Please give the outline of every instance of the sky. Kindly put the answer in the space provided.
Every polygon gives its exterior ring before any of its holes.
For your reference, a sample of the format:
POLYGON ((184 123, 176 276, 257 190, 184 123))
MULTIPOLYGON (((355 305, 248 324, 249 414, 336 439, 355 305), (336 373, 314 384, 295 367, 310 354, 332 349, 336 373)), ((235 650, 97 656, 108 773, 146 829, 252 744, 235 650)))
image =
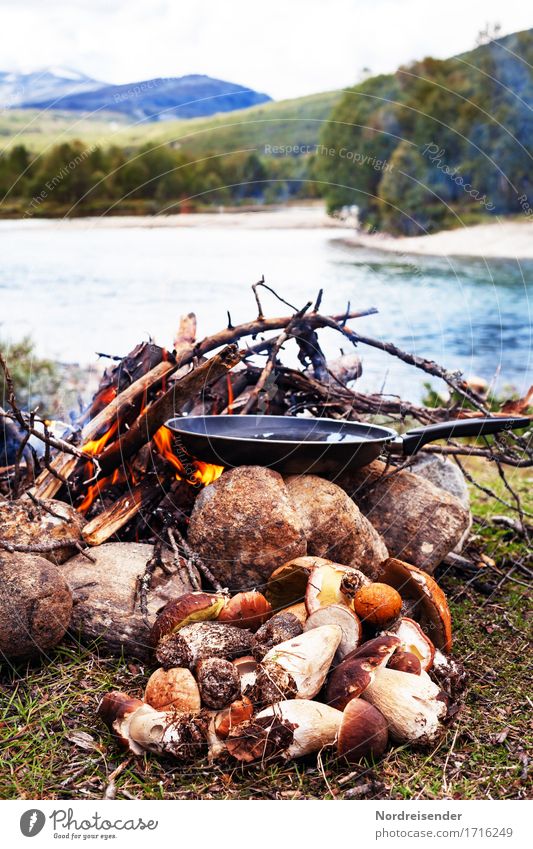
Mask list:
POLYGON ((420 0, 285 0, 258 3, 251 0, 57 0, 0 0, 0 19, 3 33, 0 70, 35 70, 49 66, 67 66, 109 83, 125 83, 156 77, 201 73, 247 86, 280 99, 345 87, 360 80, 363 67, 374 73, 391 72, 400 64, 431 55, 441 59, 474 47, 477 34, 487 23, 500 23, 502 35, 533 26, 533 9, 527 0, 452 0, 442 3, 420 0))

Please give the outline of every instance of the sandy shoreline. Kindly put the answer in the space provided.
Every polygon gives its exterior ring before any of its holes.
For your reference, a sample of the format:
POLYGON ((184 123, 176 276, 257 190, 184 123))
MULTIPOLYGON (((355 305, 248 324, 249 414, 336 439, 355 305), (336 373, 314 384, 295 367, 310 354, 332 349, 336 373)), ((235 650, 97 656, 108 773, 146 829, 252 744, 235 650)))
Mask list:
POLYGON ((121 216, 89 218, 24 220, 20 219, 0 220, 0 233, 24 228, 42 230, 48 228, 70 230, 141 228, 225 228, 249 230, 292 229, 329 229, 337 232, 345 245, 356 248, 361 247, 374 250, 402 255, 527 259, 533 259, 533 220, 496 221, 417 237, 395 237, 384 234, 369 235, 357 232, 348 223, 329 217, 320 202, 284 207, 239 212, 222 210, 210 213, 187 213, 163 216, 121 216))
POLYGON ((520 259, 533 259, 533 221, 521 221, 497 222, 466 227, 461 229, 447 230, 431 235, 417 237, 401 238, 378 234, 372 235, 357 234, 343 239, 344 243, 350 246, 376 249, 381 251, 405 255, 430 256, 443 256, 520 259))

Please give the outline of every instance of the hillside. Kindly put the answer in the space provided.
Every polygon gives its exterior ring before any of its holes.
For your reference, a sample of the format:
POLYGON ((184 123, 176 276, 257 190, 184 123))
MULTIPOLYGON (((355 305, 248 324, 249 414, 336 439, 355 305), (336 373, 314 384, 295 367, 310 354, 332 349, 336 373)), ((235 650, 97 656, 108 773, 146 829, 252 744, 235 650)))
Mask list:
POLYGON ((533 183, 531 164, 533 129, 533 29, 501 38, 445 61, 428 58, 399 69, 395 74, 372 78, 346 92, 336 106, 320 138, 325 147, 339 151, 337 156, 318 157, 317 170, 328 186, 325 193, 330 212, 351 204, 358 205, 361 221, 371 227, 405 235, 416 235, 463 223, 471 223, 489 216, 528 212, 533 183))

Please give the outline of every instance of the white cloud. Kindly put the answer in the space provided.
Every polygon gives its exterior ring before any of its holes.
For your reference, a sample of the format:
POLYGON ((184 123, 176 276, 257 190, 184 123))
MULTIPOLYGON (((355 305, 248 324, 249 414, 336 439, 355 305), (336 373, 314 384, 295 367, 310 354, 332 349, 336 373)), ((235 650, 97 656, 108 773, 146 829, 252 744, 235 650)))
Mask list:
POLYGON ((178 76, 189 73, 202 73, 251 86, 280 99, 354 84, 365 65, 375 73, 393 71, 398 65, 430 54, 442 58, 473 47, 477 32, 488 22, 501 22, 503 34, 531 26, 532 10, 523 0, 449 0, 445 5, 419 0, 289 0, 283 2, 259 3, 248 0, 178 2, 171 0, 68 0, 0 0, 3 39, 2 70, 31 69, 51 65, 66 65, 108 82, 126 82, 158 76, 178 76))

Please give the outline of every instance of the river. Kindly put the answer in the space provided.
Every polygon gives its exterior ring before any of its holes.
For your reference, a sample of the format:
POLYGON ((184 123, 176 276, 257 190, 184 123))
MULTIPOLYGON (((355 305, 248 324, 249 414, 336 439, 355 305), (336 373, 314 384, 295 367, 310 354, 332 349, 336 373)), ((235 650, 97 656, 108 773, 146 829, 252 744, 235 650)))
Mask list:
MULTIPOLYGON (((349 247, 341 241, 346 231, 333 227, 287 225, 287 218, 271 212, 266 228, 251 214, 249 226, 238 216, 233 227, 231 216, 206 216, 189 226, 173 226, 172 222, 143 221, 0 221, 0 337, 4 342, 31 334, 39 354, 64 362, 94 363, 96 350, 119 356, 150 335, 160 344, 170 346, 182 312, 195 311, 200 337, 225 326, 229 309, 233 324, 253 318, 256 308, 250 285, 262 276, 287 300, 300 307, 324 288, 323 312, 342 312, 349 301, 353 310, 375 306, 380 314, 352 322, 364 334, 392 341, 405 350, 434 359, 449 368, 495 381, 500 389, 511 386, 522 393, 533 380, 531 361, 532 333, 531 300, 533 261, 467 259, 397 256, 366 248, 349 247)), ((360 389, 398 394, 415 401, 421 397, 425 375, 387 355, 369 348, 361 349, 364 368, 360 389)), ((350 344, 332 331, 323 331, 320 336, 327 356, 335 356, 341 347, 350 351, 350 344)), ((264 306, 269 315, 281 315, 288 310, 265 293, 264 306)), ((289 345, 288 360, 295 361, 289 345)))

